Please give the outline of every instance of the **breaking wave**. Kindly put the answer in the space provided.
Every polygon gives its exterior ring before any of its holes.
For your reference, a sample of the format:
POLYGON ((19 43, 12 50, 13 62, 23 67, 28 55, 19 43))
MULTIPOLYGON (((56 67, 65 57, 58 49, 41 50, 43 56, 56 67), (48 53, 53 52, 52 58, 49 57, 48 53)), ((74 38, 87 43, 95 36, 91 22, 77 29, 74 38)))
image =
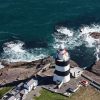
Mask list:
POLYGON ((99 32, 100 34, 100 25, 97 25, 93 24, 89 26, 86 26, 86 25, 79 28, 80 29, 75 30, 71 28, 63 27, 56 28, 56 30, 53 35, 53 43, 48 46, 52 47, 53 45, 53 50, 52 48, 48 49, 40 48, 26 49, 24 45, 25 45, 25 43, 21 41, 13 41, 5 43, 4 43, 3 47, 3 51, 1 55, 1 59, 11 62, 26 61, 28 62, 40 59, 45 57, 49 55, 49 51, 53 52, 51 51, 57 49, 58 49, 61 44, 64 44, 66 48, 68 48, 70 50, 74 50, 75 47, 80 47, 81 45, 85 45, 86 48, 90 48, 91 50, 95 50, 95 55, 98 51, 98 47, 97 49, 96 41, 98 41, 98 39, 94 39, 94 38, 90 36, 90 33, 95 32, 99 32))
POLYGON ((79 37, 79 34, 72 29, 69 29, 67 27, 60 27, 59 29, 56 29, 56 32, 53 34, 53 37, 54 37, 54 43, 53 43, 53 46, 54 48, 58 48, 59 47, 59 45, 64 44, 68 49, 73 49, 75 46, 80 46, 82 44, 81 38, 79 37), (80 38, 80 39, 79 38, 80 38))
POLYGON ((99 39, 94 39, 90 34, 90 33, 95 32, 96 32, 100 33, 100 25, 97 25, 93 24, 89 26, 84 26, 79 28, 79 29, 76 30, 67 28, 68 27, 62 27, 56 28, 56 31, 53 35, 54 41, 53 46, 55 49, 59 48, 59 45, 63 44, 67 48, 70 50, 74 50, 76 46, 77 47, 84 45, 85 45, 86 48, 91 48, 89 49, 94 50, 95 54, 94 52, 95 55, 98 51, 97 50, 99 49, 100 50, 100 48, 98 48, 99 46, 97 47, 97 44, 95 43, 99 42, 100 43, 99 39))
POLYGON ((67 27, 63 27, 57 28, 55 33, 53 34, 54 40, 53 48, 54 46, 54 48, 58 48, 60 46, 58 45, 64 44, 68 49, 72 49, 77 46, 79 46, 83 44, 85 44, 86 47, 95 47, 95 42, 99 39, 95 39, 89 35, 91 34, 89 33, 96 32, 100 32, 100 26, 99 25, 95 25, 93 24, 89 26, 84 26, 78 29, 79 30, 68 29, 67 27))
POLYGON ((4 43, 3 48, 3 53, 0 55, 2 55, 2 59, 7 61, 10 62, 15 62, 24 61, 28 62, 40 59, 46 57, 48 53, 47 52, 45 49, 41 48, 28 49, 28 50, 24 48, 24 44, 25 46, 24 42, 20 41, 12 41, 10 42, 4 43))
POLYGON ((96 41, 100 40, 99 39, 95 39, 89 35, 91 34, 89 33, 96 32, 100 33, 100 25, 95 25, 93 24, 89 26, 84 26, 81 28, 80 29, 80 37, 84 38, 83 39, 83 43, 85 43, 87 47, 95 47, 96 45, 95 46, 96 42, 96 41))

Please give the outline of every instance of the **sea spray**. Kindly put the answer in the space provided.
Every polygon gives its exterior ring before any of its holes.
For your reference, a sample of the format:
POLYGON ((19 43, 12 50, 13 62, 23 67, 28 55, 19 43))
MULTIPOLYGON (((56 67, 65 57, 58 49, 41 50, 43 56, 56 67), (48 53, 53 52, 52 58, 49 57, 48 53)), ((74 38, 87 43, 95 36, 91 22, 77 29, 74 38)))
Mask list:
POLYGON ((80 28, 81 32, 80 30, 80 37, 84 38, 83 39, 83 43, 85 43, 87 47, 95 47, 95 43, 98 39, 93 38, 90 34, 90 33, 95 32, 96 32, 100 33, 100 25, 97 25, 93 24, 89 26, 84 26, 80 28))
MULTIPOLYGON (((52 33, 53 39, 52 45, 51 43, 50 45, 52 48, 48 50, 48 47, 47 49, 43 48, 33 48, 29 49, 28 47, 28 49, 24 48, 25 43, 21 41, 12 41, 5 43, 4 42, 3 48, 2 57, 0 57, 4 60, 6 60, 10 62, 25 61, 29 61, 27 62, 43 58, 51 54, 47 52, 49 51, 53 48, 54 51, 55 49, 59 48, 59 45, 64 44, 69 50, 73 50, 77 47, 82 47, 80 46, 85 45, 86 48, 88 48, 93 51, 94 49, 95 51, 95 55, 97 51, 96 46, 96 40, 98 39, 94 39, 94 38, 90 36, 90 33, 95 32, 100 32, 100 27, 99 25, 95 25, 93 24, 89 26, 85 25, 84 26, 79 28, 80 29, 75 30, 71 28, 63 27, 62 26, 58 28, 56 28, 56 30, 53 35, 52 33)), ((80 56, 79 54, 78 56, 80 56)), ((81 51, 81 48, 80 49, 81 51)), ((94 54, 93 55, 94 57, 94 54)))
MULTIPOLYGON (((85 26, 81 27, 77 30, 69 29, 66 27, 58 27, 60 28, 55 30, 58 32, 55 32, 53 36, 54 38, 54 44, 58 45, 62 43, 64 43, 69 49, 72 48, 72 49, 77 46, 79 46, 83 44, 84 44, 88 47, 95 47, 95 41, 99 39, 95 39, 89 35, 91 34, 89 33, 95 32, 99 32, 100 34, 100 26, 98 25, 93 24, 89 26, 85 25, 87 26, 83 25, 85 26)), ((54 48, 57 47, 59 46, 54 46, 54 48)))
POLYGON ((53 46, 54 48, 58 48, 59 46, 59 45, 63 44, 69 49, 73 49, 74 47, 82 45, 82 43, 81 39, 78 38, 77 32, 73 31, 75 30, 69 29, 66 27, 60 27, 59 29, 55 29, 58 31, 53 34, 54 40, 53 46))
POLYGON ((20 41, 12 41, 10 42, 4 43, 3 47, 3 51, 1 55, 2 55, 2 60, 5 60, 9 62, 13 62, 24 61, 28 62, 40 59, 46 57, 48 53, 47 52, 45 49, 41 48, 28 49, 28 50, 23 47, 25 45, 24 42, 20 41))
POLYGON ((97 53, 97 51, 96 47, 97 49, 96 41, 100 40, 98 39, 96 39, 91 36, 90 33, 95 32, 96 32, 100 33, 100 25, 97 25, 93 24, 89 26, 85 25, 76 30, 67 28, 68 27, 62 27, 62 26, 56 29, 56 31, 53 35, 54 41, 53 46, 56 50, 59 46, 59 45, 64 44, 66 47, 67 48, 70 50, 74 50, 76 47, 80 47, 81 45, 85 45, 86 48, 90 48, 92 51, 95 50, 95 52, 93 55, 93 56, 95 55, 96 59, 97 57, 98 56, 94 54, 98 54, 97 53))

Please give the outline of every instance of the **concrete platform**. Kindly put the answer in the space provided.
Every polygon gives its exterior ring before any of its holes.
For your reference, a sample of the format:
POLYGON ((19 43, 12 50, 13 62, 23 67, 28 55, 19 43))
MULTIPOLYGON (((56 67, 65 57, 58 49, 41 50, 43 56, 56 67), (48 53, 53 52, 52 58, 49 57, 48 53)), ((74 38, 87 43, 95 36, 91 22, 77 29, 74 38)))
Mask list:
POLYGON ((65 94, 69 88, 77 88, 79 86, 79 82, 85 79, 85 77, 84 79, 81 75, 79 78, 75 79, 76 78, 71 78, 71 80, 67 83, 63 84, 60 89, 56 88, 57 85, 53 84, 43 85, 42 87, 52 92, 58 93, 66 96, 65 94))

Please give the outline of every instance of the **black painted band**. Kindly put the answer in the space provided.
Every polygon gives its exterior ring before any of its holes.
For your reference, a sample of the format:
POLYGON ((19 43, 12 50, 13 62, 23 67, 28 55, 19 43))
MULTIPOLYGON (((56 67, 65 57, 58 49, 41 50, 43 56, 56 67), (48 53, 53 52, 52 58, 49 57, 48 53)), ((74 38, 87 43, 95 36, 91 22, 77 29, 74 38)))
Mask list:
POLYGON ((65 76, 69 75, 70 71, 70 68, 68 71, 62 72, 55 70, 54 74, 58 75, 59 76, 65 76))
POLYGON ((59 61, 57 60, 55 61, 56 65, 61 66, 66 66, 70 63, 68 59, 68 61, 59 61))

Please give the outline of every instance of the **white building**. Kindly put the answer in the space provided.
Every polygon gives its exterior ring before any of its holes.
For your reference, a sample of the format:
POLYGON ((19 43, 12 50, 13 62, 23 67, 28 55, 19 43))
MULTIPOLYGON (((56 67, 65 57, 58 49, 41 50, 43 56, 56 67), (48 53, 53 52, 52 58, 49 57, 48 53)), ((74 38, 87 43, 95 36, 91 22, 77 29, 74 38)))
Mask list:
POLYGON ((24 89, 25 87, 28 91, 29 93, 32 89, 32 88, 36 89, 34 88, 38 85, 38 81, 33 79, 33 78, 24 84, 24 89))
POLYGON ((83 72, 83 69, 78 67, 75 67, 70 69, 71 76, 73 76, 75 78, 79 77, 79 75, 80 77, 83 72))
POLYGON ((69 55, 67 51, 63 45, 62 44, 57 52, 55 62, 56 63, 54 75, 53 80, 54 81, 57 83, 63 83, 61 82, 65 83, 69 81, 70 79, 70 65, 69 61, 70 59, 69 55))

